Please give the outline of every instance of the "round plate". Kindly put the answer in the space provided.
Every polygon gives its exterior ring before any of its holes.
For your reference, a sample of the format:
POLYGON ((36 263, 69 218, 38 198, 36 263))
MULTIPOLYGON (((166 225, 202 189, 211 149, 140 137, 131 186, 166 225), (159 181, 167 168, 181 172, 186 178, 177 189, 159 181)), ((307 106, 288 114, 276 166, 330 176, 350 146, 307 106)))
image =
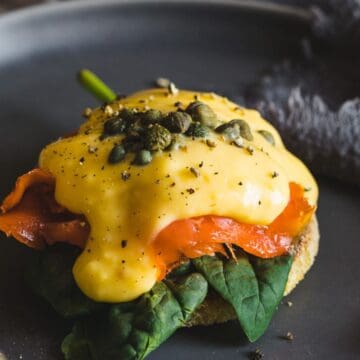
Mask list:
MULTIPOLYGON (((95 106, 96 102, 76 84, 75 75, 79 68, 87 67, 100 74, 110 85, 122 94, 149 86, 159 76, 171 78, 181 88, 216 91, 240 99, 243 88, 259 77, 263 70, 283 58, 296 58, 300 51, 299 40, 308 33, 304 14, 259 7, 248 1, 223 2, 219 0, 206 3, 199 1, 189 3, 153 1, 80 2, 38 7, 4 16, 0 20, 0 119, 1 123, 0 160, 0 197, 10 191, 17 176, 35 166, 40 149, 58 136, 76 128, 82 121, 80 114, 85 105, 95 106)), ((358 258, 360 251, 360 190, 319 178, 321 195, 318 211, 322 238, 319 256, 311 272, 289 297, 294 306, 281 305, 266 334, 254 344, 247 343, 236 321, 221 325, 180 330, 148 358, 150 359, 245 359, 251 351, 261 347, 267 359, 358 359, 360 352, 359 330, 360 308, 360 270, 358 258), (290 330, 296 338, 291 343, 282 338, 290 330)), ((49 306, 31 294, 23 284, 22 275, 30 250, 3 236, 0 242, 0 349, 10 359, 61 359, 59 347, 62 339, 72 325, 59 318, 49 306)))

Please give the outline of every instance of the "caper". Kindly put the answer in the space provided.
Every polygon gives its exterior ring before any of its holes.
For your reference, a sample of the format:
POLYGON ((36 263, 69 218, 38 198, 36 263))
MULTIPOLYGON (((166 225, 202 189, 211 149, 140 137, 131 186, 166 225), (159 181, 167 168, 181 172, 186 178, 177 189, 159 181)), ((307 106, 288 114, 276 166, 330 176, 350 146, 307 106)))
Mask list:
POLYGON ((209 132, 209 128, 203 125, 198 122, 193 122, 188 129, 185 134, 188 136, 193 137, 204 137, 208 136, 209 132))
POLYGON ((127 137, 123 139, 122 144, 127 152, 135 152, 139 150, 143 149, 144 145, 143 138, 139 136, 127 136, 127 137))
POLYGON ((249 141, 252 141, 253 139, 253 137, 250 126, 248 124, 245 120, 239 119, 240 120, 236 120, 239 125, 240 129, 240 136, 249 141))
POLYGON ((124 132, 126 128, 126 121, 123 119, 119 117, 115 117, 117 118, 112 118, 108 120, 104 123, 104 132, 109 135, 113 135, 120 134, 124 132))
POLYGON ((121 161, 125 158, 126 153, 125 149, 123 145, 119 144, 120 145, 115 145, 111 151, 108 158, 108 162, 112 164, 115 164, 121 161))
POLYGON ((230 140, 234 141, 240 137, 240 128, 238 124, 231 121, 226 123, 225 123, 216 128, 215 131, 224 135, 230 140))
POLYGON ((144 133, 145 131, 145 129, 140 118, 138 116, 137 118, 133 118, 128 124, 126 131, 127 135, 130 136, 138 136, 144 133))
POLYGON ((156 123, 147 129, 147 132, 145 136, 145 147, 149 150, 153 151, 162 150, 166 148, 170 145, 172 139, 171 134, 168 129, 156 123))
POLYGON ((152 155, 150 151, 146 150, 140 150, 135 154, 135 158, 134 159, 133 164, 138 165, 144 165, 149 164, 152 160, 152 155))
POLYGON ((225 134, 230 140, 234 140, 238 138, 240 136, 249 141, 253 141, 253 135, 252 135, 250 127, 246 121, 241 119, 235 119, 221 125, 215 129, 217 132, 225 134))
POLYGON ((205 137, 209 135, 209 128, 203 125, 198 122, 193 122, 185 134, 188 136, 195 137, 205 137))
POLYGON ((162 125, 167 128, 167 129, 173 133, 185 133, 189 128, 192 122, 192 119, 190 115, 184 112, 179 111, 175 112, 169 113, 167 117, 163 120, 162 125))
POLYGON ((233 145, 234 143, 237 147, 242 148, 244 147, 244 142, 243 138, 239 137, 237 139, 233 140, 233 145))
POLYGON ((266 141, 268 141, 271 145, 275 146, 275 140, 271 132, 270 132, 266 130, 258 130, 257 132, 264 137, 266 141))
POLYGON ((105 133, 103 133, 99 136, 99 140, 102 141, 110 137, 110 135, 104 132, 105 133))
POLYGON ((185 145, 185 139, 183 135, 176 134, 172 134, 172 140, 170 144, 167 148, 166 150, 172 151, 173 150, 179 150, 179 149, 184 147, 185 145))
POLYGON ((211 128, 215 128, 219 123, 219 121, 216 115, 210 106, 209 106, 204 103, 199 101, 195 101, 195 102, 190 103, 186 110, 187 113, 191 115, 192 119, 199 122, 203 125, 207 126, 211 128))
POLYGON ((137 112, 133 109, 125 108, 121 110, 119 116, 122 118, 126 121, 130 121, 134 119, 137 115, 137 112))
POLYGON ((154 109, 150 109, 142 114, 141 117, 145 125, 160 122, 163 117, 161 112, 158 110, 154 109))

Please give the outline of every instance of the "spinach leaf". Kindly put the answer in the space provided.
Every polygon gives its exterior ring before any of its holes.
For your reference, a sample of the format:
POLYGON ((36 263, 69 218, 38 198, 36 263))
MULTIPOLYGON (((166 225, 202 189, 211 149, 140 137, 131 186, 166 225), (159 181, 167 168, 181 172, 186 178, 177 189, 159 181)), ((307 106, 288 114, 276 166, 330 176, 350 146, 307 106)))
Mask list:
POLYGON ((261 259, 242 252, 237 256, 237 261, 234 260, 224 259, 219 256, 206 256, 193 260, 196 269, 205 276, 208 281, 210 286, 234 307, 241 325, 246 335, 250 341, 255 341, 265 332, 278 305, 282 298, 292 262, 292 256, 282 256, 270 259, 261 259))
POLYGON ((93 301, 83 294, 76 284, 72 274, 72 268, 76 258, 79 254, 80 250, 72 246, 61 244, 49 247, 43 251, 36 253, 30 264, 29 268, 25 275, 26 281, 35 293, 42 297, 49 302, 60 315, 67 318, 88 314, 103 307, 104 305, 93 301))
POLYGON ((72 360, 93 359, 114 359, 135 360, 142 359, 163 342, 178 328, 182 326, 206 297, 208 284, 234 307, 242 327, 250 341, 255 341, 264 333, 270 322, 273 314, 283 295, 292 262, 292 256, 284 256, 265 260, 240 252, 236 261, 217 256, 204 256, 184 265, 184 269, 174 271, 168 279, 155 285, 153 289, 138 299, 131 302, 113 305, 97 303, 86 297, 77 286, 72 276, 72 266, 80 251, 72 246, 60 244, 51 247, 37 254, 26 275, 27 281, 36 293, 45 298, 64 318, 92 314, 83 318, 75 324, 72 333, 65 338, 62 347, 66 359, 72 360))
POLYGON ((140 360, 144 358, 175 332, 177 328, 182 327, 194 311, 203 301, 207 294, 207 282, 201 274, 193 273, 185 278, 157 283, 152 290, 132 302, 119 304, 110 306, 106 311, 84 318, 76 323, 72 332, 63 340, 62 349, 66 360, 98 360, 102 359, 113 360, 140 360))

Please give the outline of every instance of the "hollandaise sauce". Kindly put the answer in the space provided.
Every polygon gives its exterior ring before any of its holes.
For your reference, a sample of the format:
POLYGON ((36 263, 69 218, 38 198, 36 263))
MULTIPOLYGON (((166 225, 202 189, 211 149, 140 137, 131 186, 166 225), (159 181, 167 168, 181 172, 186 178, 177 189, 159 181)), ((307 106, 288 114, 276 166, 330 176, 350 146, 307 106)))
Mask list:
POLYGON ((87 112, 87 120, 76 135, 56 141, 45 148, 40 155, 39 166, 55 178, 55 198, 58 203, 73 213, 84 215, 90 227, 90 232, 85 248, 74 264, 73 271, 76 282, 86 295, 97 301, 118 302, 132 300, 152 288, 162 272, 158 264, 159 246, 153 246, 160 233, 176 221, 211 215, 250 225, 267 226, 275 221, 289 204, 291 193, 289 184, 293 183, 305 190, 303 194, 310 207, 315 207, 318 194, 316 183, 304 164, 286 150, 277 131, 255 111, 242 108, 217 94, 186 91, 170 91, 163 89, 151 89, 117 100, 102 108, 87 112), (132 115, 131 130, 127 118, 132 115), (225 125, 232 121, 232 126, 225 125))

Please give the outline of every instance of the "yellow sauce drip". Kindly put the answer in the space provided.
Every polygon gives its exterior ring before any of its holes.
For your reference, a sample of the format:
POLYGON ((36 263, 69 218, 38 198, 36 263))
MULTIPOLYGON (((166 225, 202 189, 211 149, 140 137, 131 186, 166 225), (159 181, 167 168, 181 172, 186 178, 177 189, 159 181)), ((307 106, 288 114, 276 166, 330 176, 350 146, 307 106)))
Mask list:
POLYGON ((318 191, 314 179, 304 164, 285 149, 277 131, 255 111, 242 108, 224 98, 213 94, 182 91, 173 96, 163 89, 153 89, 134 94, 110 105, 113 111, 126 107, 143 110, 147 107, 167 112, 176 110, 175 103, 180 101, 185 107, 194 100, 194 95, 211 107, 222 121, 243 118, 250 126, 255 139, 250 142, 245 141, 245 148, 239 148, 222 140, 221 135, 213 133, 210 138, 216 143, 216 147, 209 147, 204 139, 187 139, 185 148, 174 151, 156 153, 151 163, 143 167, 131 165, 133 154, 127 154, 125 160, 115 165, 108 164, 107 159, 112 147, 121 140, 118 136, 99 141, 107 115, 102 109, 95 110, 76 136, 59 140, 47 146, 40 155, 40 167, 51 172, 56 178, 55 199, 72 212, 85 215, 91 227, 91 233, 85 249, 76 261, 73 271, 76 282, 85 294, 96 301, 113 302, 122 302, 131 300, 150 290, 156 281, 158 273, 149 245, 154 239, 159 231, 175 220, 209 214, 231 217, 241 222, 256 224, 269 224, 282 212, 289 200, 289 182, 293 181, 312 190, 305 193, 310 203, 316 205, 318 191), (276 146, 270 144, 256 130, 268 130, 274 135, 276 146), (253 149, 252 155, 246 148, 249 144, 253 149), (195 174, 189 168, 194 168, 199 172, 195 174), (278 176, 272 176, 275 171, 278 176))

